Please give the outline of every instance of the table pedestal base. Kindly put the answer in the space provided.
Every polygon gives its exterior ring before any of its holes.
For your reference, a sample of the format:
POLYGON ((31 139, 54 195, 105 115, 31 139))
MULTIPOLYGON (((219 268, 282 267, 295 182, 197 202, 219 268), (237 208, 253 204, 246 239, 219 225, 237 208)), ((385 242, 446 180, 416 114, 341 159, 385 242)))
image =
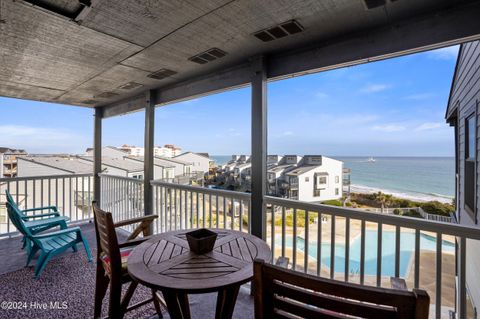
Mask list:
MULTIPOLYGON (((168 290, 162 291, 171 319, 190 319, 191 315, 189 306, 188 295, 184 293, 168 290)), ((228 319, 232 318, 234 309, 240 286, 233 286, 228 288, 223 289, 218 292, 215 317, 217 319, 228 319)))

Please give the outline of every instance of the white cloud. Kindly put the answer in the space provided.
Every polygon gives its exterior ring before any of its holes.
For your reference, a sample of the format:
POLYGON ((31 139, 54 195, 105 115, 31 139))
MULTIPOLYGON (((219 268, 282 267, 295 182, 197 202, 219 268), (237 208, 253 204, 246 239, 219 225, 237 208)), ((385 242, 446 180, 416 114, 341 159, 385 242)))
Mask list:
POLYGON ((0 125, 0 138, 5 141, 0 143, 11 147, 24 149, 29 152, 76 152, 81 145, 88 145, 87 141, 90 135, 83 136, 75 134, 74 133, 64 129, 15 125, 0 125))
POLYGON ((378 84, 369 84, 364 87, 361 89, 360 90, 361 93, 375 93, 383 91, 390 88, 391 86, 392 85, 376 83, 378 84))
POLYGON ((431 93, 416 93, 418 94, 413 94, 405 96, 404 99, 409 100, 426 100, 431 98, 435 96, 435 94, 431 93))
POLYGON ((315 93, 315 95, 316 97, 321 99, 329 97, 329 95, 327 93, 323 92, 319 92, 321 91, 315 93))
POLYGON ((435 129, 444 127, 447 124, 432 122, 427 122, 425 123, 424 123, 415 128, 415 131, 422 131, 435 129))
POLYGON ((372 127, 372 130, 386 132, 396 132, 403 131, 407 128, 405 126, 397 124, 387 124, 383 125, 377 125, 372 127))
POLYGON ((457 58, 459 47, 458 45, 454 46, 434 50, 427 52, 428 56, 429 57, 433 59, 440 60, 453 60, 457 58))

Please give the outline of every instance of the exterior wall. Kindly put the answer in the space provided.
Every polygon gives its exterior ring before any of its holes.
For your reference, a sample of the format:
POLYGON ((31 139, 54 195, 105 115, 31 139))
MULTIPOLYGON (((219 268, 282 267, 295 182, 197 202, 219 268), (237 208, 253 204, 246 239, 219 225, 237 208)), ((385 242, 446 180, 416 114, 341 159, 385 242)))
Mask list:
POLYGON ((297 200, 309 202, 315 202, 341 198, 343 196, 342 191, 342 175, 343 163, 339 161, 323 157, 323 164, 299 176, 298 177, 298 192, 299 196, 297 200), (325 189, 320 189, 320 196, 314 196, 314 192, 315 174, 324 173, 328 173, 325 189), (338 195, 334 192, 338 188, 338 195))
POLYGON ((207 173, 209 172, 210 164, 210 159, 200 155, 193 153, 189 152, 180 155, 174 158, 188 163, 192 163, 192 172, 200 172, 207 173))
POLYGON ((70 172, 36 163, 20 158, 17 158, 17 176, 20 177, 41 176, 52 175, 61 175, 70 174, 70 172))
MULTIPOLYGON (((450 95, 447 118, 453 114, 456 106, 457 112, 457 119, 455 124, 457 128, 457 150, 456 159, 458 179, 457 184, 457 217, 460 223, 468 226, 479 227, 478 220, 478 214, 480 203, 480 143, 479 139, 480 135, 480 118, 478 109, 480 100, 480 42, 476 41, 463 44, 458 58, 454 81, 450 95), (477 129, 476 136, 477 140, 476 147, 476 211, 477 219, 465 210, 465 176, 466 130, 465 123, 467 118, 473 114, 476 114, 476 121, 477 129)), ((466 285, 474 305, 480 312, 480 275, 478 270, 480 269, 480 242, 468 241, 467 246, 467 266, 466 285)))

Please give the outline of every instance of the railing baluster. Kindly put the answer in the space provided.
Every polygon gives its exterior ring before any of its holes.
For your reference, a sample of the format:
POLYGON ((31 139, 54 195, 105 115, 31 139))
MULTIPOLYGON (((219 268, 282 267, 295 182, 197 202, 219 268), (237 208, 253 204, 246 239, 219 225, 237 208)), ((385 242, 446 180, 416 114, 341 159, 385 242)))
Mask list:
POLYGON ((307 209, 305 212, 305 236, 304 255, 304 272, 307 273, 308 273, 308 267, 309 247, 309 212, 307 209))
POLYGON ((282 251, 282 257, 285 257, 285 253, 286 247, 285 248, 286 242, 286 210, 284 206, 282 206, 282 224, 281 229, 282 243, 281 247, 282 251))
POLYGON ((441 317, 441 302, 442 298, 441 294, 442 290, 442 234, 437 232, 436 237, 436 282, 435 305, 435 315, 436 319, 440 319, 441 317))
POLYGON ((336 235, 335 231, 336 225, 336 219, 334 215, 331 215, 331 231, 330 250, 330 278, 334 280, 335 268, 335 243, 336 235))
POLYGON ((41 193, 41 197, 40 204, 42 208, 44 205, 44 179, 42 179, 44 178, 40 179, 41 193))
POLYGON ((174 207, 174 220, 175 224, 174 229, 177 230, 177 225, 178 227, 177 220, 177 194, 176 189, 173 189, 173 193, 174 199, 173 203, 174 207))
POLYGON ((467 318, 467 309, 466 286, 466 246, 467 242, 465 237, 457 237, 457 243, 459 247, 458 248, 459 255, 457 259, 458 263, 458 281, 457 300, 457 304, 458 318, 463 319, 467 318))
POLYGON ((399 278, 400 276, 400 238, 401 240, 400 228, 401 227, 397 226, 395 228, 395 277, 399 278))
POLYGON ((199 228, 199 211, 200 207, 199 198, 199 194, 200 193, 196 192, 196 227, 199 228))
POLYGON ((78 177, 75 177, 75 193, 74 198, 75 216, 76 216, 75 220, 78 220, 78 177))
POLYGON ((233 198, 230 198, 230 204, 231 210, 230 208, 231 218, 231 227, 230 229, 234 230, 235 226, 234 228, 235 216, 235 207, 234 203, 233 198))
POLYGON ((347 283, 349 280, 349 276, 350 252, 350 218, 346 216, 345 223, 345 262, 344 275, 344 279, 347 283))
POLYGON ((293 210, 293 235, 292 239, 293 257, 292 255, 293 270, 297 269, 296 268, 296 264, 297 244, 297 210, 295 207, 293 210))
POLYGON ((65 216, 65 178, 62 178, 62 212, 65 216))
POLYGON ((190 191, 190 228, 193 228, 194 226, 193 216, 194 218, 193 210, 193 206, 194 208, 193 202, 194 196, 192 191, 190 191))
POLYGON ((210 193, 208 197, 209 214, 209 227, 212 228, 212 200, 211 200, 212 198, 210 193))
POLYGON ((242 231, 243 231, 243 201, 241 200, 239 200, 239 211, 240 209, 239 216, 239 230, 242 231))
POLYGON ((377 272, 376 285, 381 288, 382 268, 382 252, 383 234, 382 236, 383 230, 383 225, 382 223, 378 223, 377 234, 377 272))
POLYGON ((219 196, 217 195, 215 196, 216 210, 216 227, 218 230, 219 226, 219 196))
POLYGON ((225 196, 223 196, 223 208, 224 224, 224 229, 225 229, 229 228, 227 226, 227 209, 226 207, 227 203, 226 205, 227 200, 225 196))
POLYGON ((28 191, 27 180, 24 180, 24 193, 25 205, 25 209, 28 209, 28 191))
POLYGON ((419 288, 420 265, 420 230, 416 228, 415 233, 415 241, 414 262, 414 286, 415 288, 419 288))
POLYGON ((179 203, 179 211, 180 225, 180 229, 185 229, 184 225, 183 224, 183 215, 182 204, 183 192, 184 191, 180 190, 179 203))
POLYGON ((272 205, 271 208, 271 242, 272 258, 274 261, 275 257, 275 205, 272 205))
POLYGON ((205 193, 202 193, 202 220, 203 218, 202 227, 205 228, 206 226, 206 204, 205 193))
POLYGON ((361 238, 360 265, 360 284, 363 285, 364 283, 365 260, 365 220, 362 220, 361 223, 361 238))
POLYGON ((58 178, 55 178, 55 205, 58 209, 58 178))
MULTIPOLYGON (((48 206, 51 206, 51 177, 49 177, 47 178, 48 184, 48 206)), ((18 201, 18 198, 17 199, 18 201)))
POLYGON ((322 214, 319 210, 317 213, 318 222, 317 223, 317 275, 321 277, 321 266, 322 262, 321 258, 322 248, 322 214))

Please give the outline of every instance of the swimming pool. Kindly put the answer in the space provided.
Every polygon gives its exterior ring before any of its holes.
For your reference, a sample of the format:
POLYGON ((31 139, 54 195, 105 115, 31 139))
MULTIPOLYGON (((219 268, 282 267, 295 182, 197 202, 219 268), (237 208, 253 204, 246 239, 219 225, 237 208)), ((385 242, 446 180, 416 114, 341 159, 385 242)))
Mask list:
MULTIPOLYGON (((382 276, 395 276, 395 232, 391 231, 382 231, 382 276)), ((366 230, 365 237, 365 275, 376 275, 377 267, 377 231, 373 230, 366 230)), ((406 277, 408 271, 408 267, 413 256, 415 244, 415 234, 410 232, 402 232, 400 239, 400 277, 406 277)), ((350 244, 349 268, 351 273, 355 274, 360 272, 360 253, 361 243, 360 236, 356 236, 350 244)), ((335 272, 339 272, 343 273, 345 269, 345 247, 344 243, 335 243, 335 272)), ((420 244, 420 250, 436 251, 436 238, 421 233, 420 244)), ((322 243, 321 256, 322 265, 330 268, 330 243, 322 243)), ((310 241, 308 248, 310 257, 317 260, 317 243, 310 241)), ((455 248, 454 244, 443 240, 442 247, 443 252, 453 252, 455 248)), ((305 251, 305 240, 297 235, 297 249, 301 251, 305 251)), ((287 234, 285 242, 286 247, 293 247, 293 236, 287 234)), ((281 247, 281 235, 277 235, 275 241, 277 247, 281 247)))

